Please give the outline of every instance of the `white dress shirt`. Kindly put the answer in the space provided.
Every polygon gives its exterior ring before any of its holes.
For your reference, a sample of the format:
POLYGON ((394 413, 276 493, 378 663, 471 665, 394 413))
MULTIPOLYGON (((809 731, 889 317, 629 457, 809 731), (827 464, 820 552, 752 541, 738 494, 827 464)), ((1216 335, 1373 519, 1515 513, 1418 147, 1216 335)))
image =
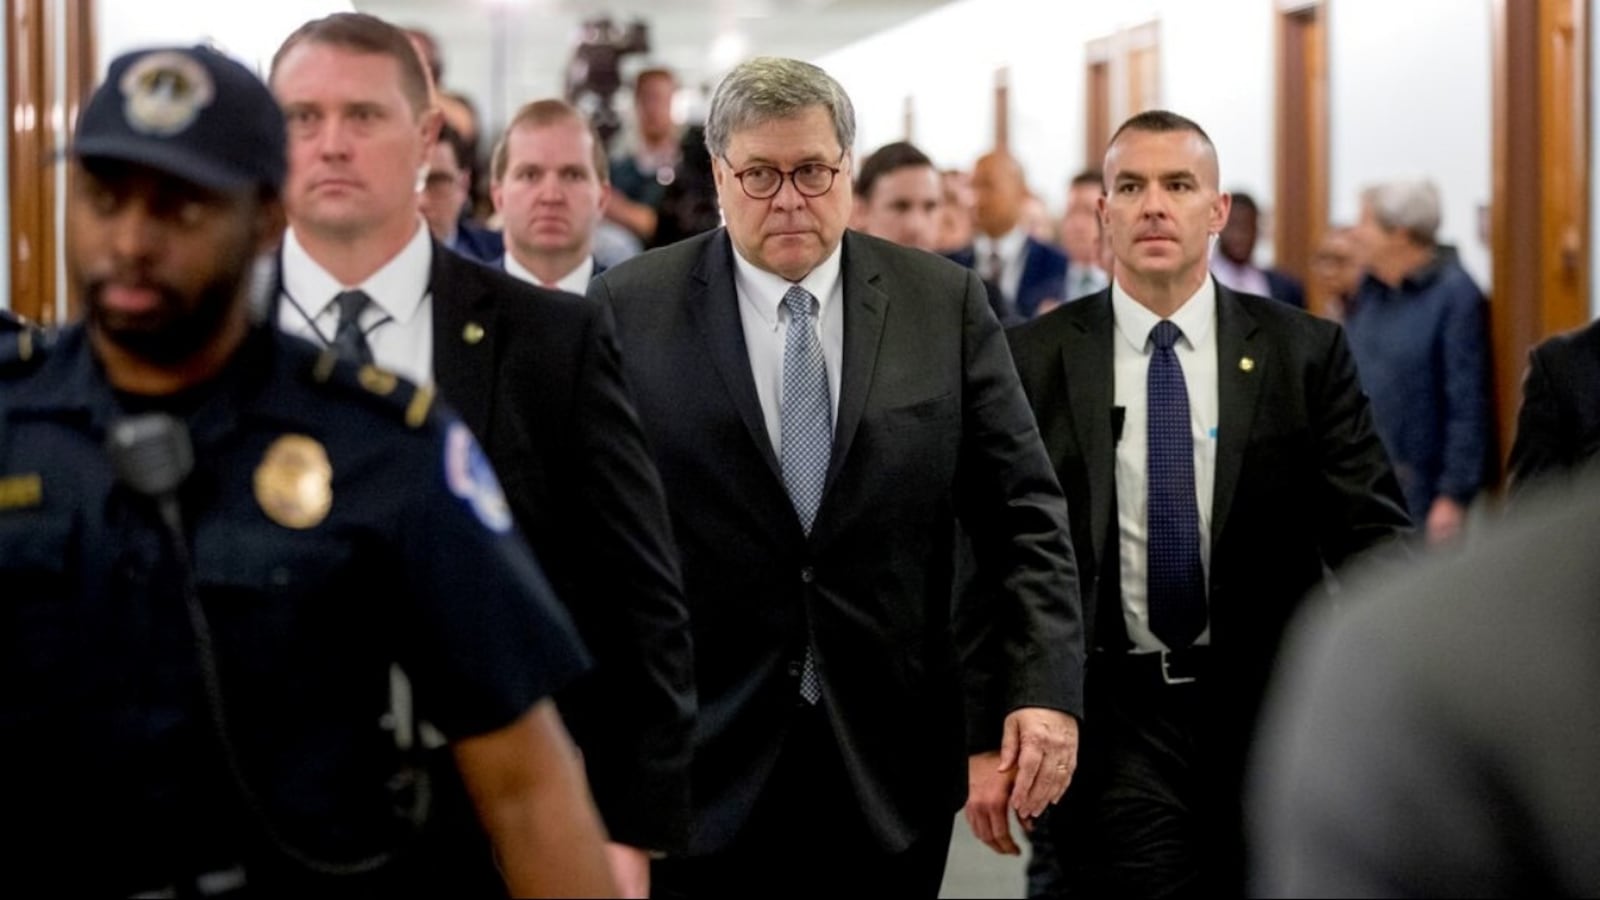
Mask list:
POLYGON ((288 333, 327 347, 337 332, 339 313, 333 301, 338 292, 361 289, 372 298, 360 320, 376 365, 423 385, 433 379, 430 275, 433 251, 431 233, 419 217, 415 235, 399 253, 360 285, 343 285, 308 254, 291 228, 285 235, 283 254, 283 290, 278 317, 280 327, 288 333))
POLYGON ((1263 297, 1271 297, 1270 283, 1264 271, 1251 264, 1237 265, 1219 252, 1215 252, 1212 257, 1210 267, 1213 275, 1218 282, 1235 291, 1263 297))
MULTIPOLYGON (((752 374, 772 448, 781 454, 779 414, 783 397, 783 362, 789 313, 781 301, 793 283, 777 275, 759 268, 744 259, 735 248, 735 284, 741 321, 752 374)), ((837 423, 841 377, 844 322, 841 245, 798 283, 819 301, 817 322, 828 376, 833 422, 837 423)))
POLYGON ((538 285, 556 289, 581 296, 586 295, 594 270, 594 260, 592 256, 585 256, 579 266, 562 277, 553 285, 549 285, 517 261, 509 249, 504 256, 504 266, 507 273, 521 280, 538 285))
POLYGON ((1002 264, 1001 273, 997 286, 1010 305, 1015 306, 1026 260, 1026 247, 1027 232, 1020 225, 999 238, 992 238, 980 232, 974 236, 974 265, 981 278, 987 273, 991 253, 998 253, 1002 264))
MULTIPOLYGON (((1149 628, 1147 576, 1147 503, 1148 369, 1153 350, 1148 335, 1161 319, 1126 293, 1122 285, 1114 282, 1112 299, 1116 335, 1113 339, 1114 403, 1123 410, 1123 426, 1116 450, 1115 481, 1117 494, 1122 602, 1126 630, 1137 652, 1158 651, 1166 647, 1149 628)), ((1210 276, 1170 319, 1183 333, 1175 347, 1187 389, 1194 446, 1194 475, 1200 526, 1200 553, 1209 586, 1212 511, 1219 411, 1215 286, 1210 276)), ((1209 623, 1195 643, 1209 644, 1209 623)))

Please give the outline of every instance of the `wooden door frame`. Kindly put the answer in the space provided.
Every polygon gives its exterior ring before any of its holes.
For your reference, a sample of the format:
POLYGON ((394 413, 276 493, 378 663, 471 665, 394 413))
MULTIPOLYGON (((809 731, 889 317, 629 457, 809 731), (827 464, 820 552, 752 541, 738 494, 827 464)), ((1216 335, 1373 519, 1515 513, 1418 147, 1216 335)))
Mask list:
POLYGON ((1275 135, 1276 157, 1273 211, 1274 267, 1288 272, 1307 285, 1311 311, 1326 315, 1326 300, 1314 291, 1310 263, 1328 225, 1330 152, 1327 77, 1321 79, 1321 96, 1309 106, 1302 102, 1311 87, 1307 82, 1309 66, 1302 39, 1303 20, 1309 15, 1320 19, 1321 27, 1317 34, 1320 44, 1315 51, 1327 71, 1327 4, 1318 0, 1295 2, 1279 2, 1274 11, 1274 30, 1276 45, 1276 98, 1275 135))
MULTIPOLYGON (((93 36, 94 0, 5 0, 4 38, 7 42, 5 112, 12 127, 7 130, 7 157, 9 245, 7 250, 13 311, 42 323, 56 323, 61 317, 59 216, 62 203, 59 163, 69 142, 71 128, 94 81, 96 62, 93 36), (66 53, 65 79, 55 77, 60 53, 66 53)), ((76 314, 76 298, 67 298, 67 319, 76 314)))
MULTIPOLYGON (((1593 147, 1584 147, 1588 159, 1579 161, 1580 201, 1580 291, 1550 290, 1563 248, 1550 212, 1548 192, 1553 189, 1543 167, 1547 119, 1572 112, 1550 109, 1546 101, 1554 64, 1546 38, 1549 27, 1547 0, 1492 0, 1493 56, 1492 198, 1490 210, 1490 240, 1493 262, 1490 326, 1494 365, 1494 394, 1502 452, 1509 452, 1522 395, 1521 386, 1529 350, 1547 337, 1590 320, 1589 246, 1593 211, 1588 209, 1593 147)), ((1585 72, 1592 63, 1592 24, 1582 15, 1579 64, 1585 72)), ((1589 80, 1585 75, 1579 88, 1584 117, 1594 115, 1589 80)))

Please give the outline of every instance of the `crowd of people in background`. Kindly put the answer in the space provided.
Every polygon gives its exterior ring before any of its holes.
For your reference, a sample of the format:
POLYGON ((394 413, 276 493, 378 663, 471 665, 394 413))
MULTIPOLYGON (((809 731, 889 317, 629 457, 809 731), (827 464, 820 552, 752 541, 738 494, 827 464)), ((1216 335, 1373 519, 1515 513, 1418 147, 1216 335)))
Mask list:
POLYGON ((0 317, 0 681, 0 739, 15 750, 13 811, 32 828, 3 858, 20 886, 182 896, 306 890, 681 897, 937 892, 956 814, 996 853, 1020 853, 1014 826, 1030 832, 1029 895, 1233 896, 1243 892, 1444 894, 1600 891, 1593 703, 1565 729, 1556 702, 1596 679, 1574 632, 1593 634, 1594 559, 1581 539, 1595 490, 1546 505, 1540 488, 1581 472, 1600 443, 1600 325, 1549 341, 1533 353, 1508 474, 1528 520, 1500 536, 1488 502, 1501 481, 1485 294, 1440 239, 1442 198, 1429 180, 1396 178, 1363 189, 1356 222, 1322 227, 1306 284, 1260 257, 1270 209, 1223 184, 1227 166, 1202 124, 1163 109, 1131 116, 1051 211, 1004 147, 953 170, 907 140, 858 154, 851 99, 829 74, 797 59, 747 59, 715 86, 703 123, 679 118, 675 72, 646 64, 631 79, 632 123, 614 147, 567 98, 529 98, 491 135, 470 98, 447 90, 437 41, 364 14, 310 21, 283 43, 264 82, 213 49, 171 47, 121 56, 83 111, 71 152, 67 266, 88 321, 51 335, 0 317), (1513 606, 1523 587, 1549 600, 1550 619, 1513 606), (1477 562, 1457 559, 1478 527, 1495 538, 1477 562), (1540 764, 1507 733, 1550 741, 1540 764), (104 866, 78 865, 85 838, 104 866))

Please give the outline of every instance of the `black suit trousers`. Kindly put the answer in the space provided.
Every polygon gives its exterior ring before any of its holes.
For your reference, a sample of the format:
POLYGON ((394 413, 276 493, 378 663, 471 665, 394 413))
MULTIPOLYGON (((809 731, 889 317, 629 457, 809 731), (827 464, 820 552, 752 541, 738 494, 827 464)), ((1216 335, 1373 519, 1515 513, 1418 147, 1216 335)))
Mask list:
POLYGON ((774 772, 739 837, 724 850, 709 855, 661 860, 652 867, 652 895, 659 898, 876 896, 936 898, 944 874, 954 821, 948 817, 929 823, 909 848, 896 854, 884 851, 870 832, 823 708, 798 702, 774 772))
POLYGON ((1240 896, 1243 889, 1243 843, 1240 810, 1240 771, 1236 741, 1226 737, 1214 714, 1214 680, 1168 686, 1160 681, 1150 659, 1131 660, 1103 652, 1090 660, 1087 720, 1080 749, 1080 767, 1062 805, 1051 809, 1034 830, 1028 873, 1029 897, 1187 897, 1240 896), (1095 669, 1127 669, 1096 685, 1095 669))

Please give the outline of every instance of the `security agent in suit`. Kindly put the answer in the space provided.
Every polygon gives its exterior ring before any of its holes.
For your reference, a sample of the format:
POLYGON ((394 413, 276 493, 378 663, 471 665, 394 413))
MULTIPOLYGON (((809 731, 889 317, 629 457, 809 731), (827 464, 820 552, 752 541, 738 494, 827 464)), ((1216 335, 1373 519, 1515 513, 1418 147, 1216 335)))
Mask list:
POLYGON ((1520 497, 1516 509, 1482 535, 1470 535, 1465 552, 1433 558, 1423 567, 1350 579, 1340 597, 1297 628, 1266 708, 1252 780, 1252 831, 1257 841, 1251 893, 1265 897, 1600 896, 1600 673, 1594 646, 1600 623, 1594 585, 1600 584, 1600 558, 1594 551, 1594 523, 1600 515, 1600 486, 1590 474, 1573 485, 1544 484, 1520 497))
POLYGON ((499 853, 507 886, 518 895, 578 895, 611 890, 598 820, 549 694, 587 665, 570 625, 510 524, 499 489, 467 430, 422 391, 250 322, 246 303, 251 260, 282 236, 285 118, 252 71, 206 47, 150 49, 120 56, 84 107, 75 132, 67 213, 67 271, 88 315, 47 348, 19 333, 0 338, 0 735, 6 812, 17 819, 0 854, 8 882, 24 893, 168 896, 391 893, 410 884, 413 839, 429 808, 425 786, 397 793, 391 778, 415 773, 389 712, 391 667, 399 665, 441 712, 436 721, 499 853))
POLYGON ((586 293, 590 279, 605 268, 594 257, 594 235, 612 191, 605 148, 588 119, 577 108, 557 98, 528 102, 513 117, 493 153, 491 197, 506 227, 507 251, 490 264, 522 280, 580 295, 586 293))
POLYGON ((1238 792, 1252 722, 1285 625, 1324 571, 1407 530, 1408 517, 1339 327, 1272 300, 1236 293, 1214 283, 1207 273, 1208 242, 1228 217, 1228 196, 1219 192, 1216 150, 1198 124, 1168 111, 1136 115, 1119 129, 1107 150, 1101 214, 1117 256, 1113 287, 1066 306, 1010 333, 1019 372, 1070 505, 1090 646, 1081 773, 1067 799, 1037 830, 1029 889, 1036 897, 1074 892, 1140 895, 1238 893, 1243 887, 1238 792))
POLYGON ((702 711, 692 770, 696 828, 689 858, 660 863, 654 877, 664 895, 813 894, 846 890, 934 896, 940 883, 954 813, 966 793, 960 676, 950 628, 953 527, 958 517, 976 539, 983 574, 997 586, 997 617, 1003 621, 1006 717, 988 738, 990 770, 1009 783, 1008 802, 1030 817, 1061 795, 1073 770, 1081 656, 1076 588, 1063 504, 978 278, 935 256, 844 230, 852 202, 848 171, 854 124, 849 98, 832 78, 805 62, 761 57, 727 75, 712 98, 706 134, 727 227, 615 266, 592 282, 590 296, 615 309, 630 382, 665 484, 684 561, 702 711))
POLYGON ((1519 493, 1528 485, 1547 477, 1569 475, 1586 465, 1600 449, 1600 405, 1594 401, 1600 394, 1600 323, 1592 323, 1586 327, 1548 339, 1532 350, 1523 385, 1523 397, 1509 463, 1512 490, 1519 493))
POLYGON ((975 165, 972 182, 975 201, 974 214, 977 228, 973 245, 950 254, 950 259, 979 272, 989 286, 991 300, 1002 323, 1009 325, 1025 321, 1068 298, 1066 280, 1069 263, 1065 253, 1028 235, 1021 223, 1023 205, 1029 194, 1021 164, 1002 150, 982 156, 975 165))
POLYGON ((505 486, 513 515, 597 661, 595 672, 556 698, 580 748, 610 835, 619 882, 629 894, 647 891, 648 851, 681 851, 687 839, 689 733, 694 712, 688 628, 664 498, 623 378, 608 310, 580 298, 536 288, 444 250, 431 240, 416 211, 415 180, 438 125, 424 72, 403 31, 369 15, 341 14, 310 22, 290 37, 275 58, 270 83, 290 123, 289 220, 275 318, 286 330, 375 359, 382 366, 434 384, 479 439, 505 486))

